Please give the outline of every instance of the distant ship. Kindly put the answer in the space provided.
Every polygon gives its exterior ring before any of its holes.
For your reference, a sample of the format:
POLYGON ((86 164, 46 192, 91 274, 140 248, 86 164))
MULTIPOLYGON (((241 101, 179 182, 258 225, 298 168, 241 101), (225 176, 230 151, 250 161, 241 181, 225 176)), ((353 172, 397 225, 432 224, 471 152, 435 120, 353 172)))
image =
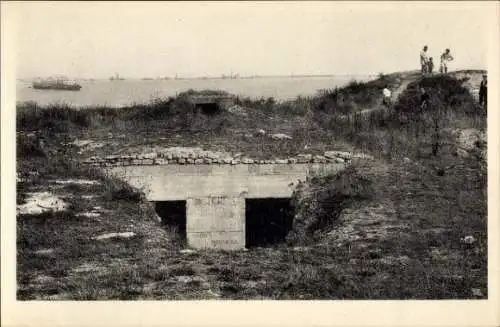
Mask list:
POLYGON ((77 81, 71 81, 65 78, 51 78, 44 80, 39 80, 33 81, 32 86, 34 89, 55 90, 64 90, 77 91, 83 87, 75 82, 77 81))
POLYGON ((126 79, 122 77, 121 78, 117 72, 115 75, 116 76, 112 76, 108 79, 112 81, 115 80, 124 80, 126 79))

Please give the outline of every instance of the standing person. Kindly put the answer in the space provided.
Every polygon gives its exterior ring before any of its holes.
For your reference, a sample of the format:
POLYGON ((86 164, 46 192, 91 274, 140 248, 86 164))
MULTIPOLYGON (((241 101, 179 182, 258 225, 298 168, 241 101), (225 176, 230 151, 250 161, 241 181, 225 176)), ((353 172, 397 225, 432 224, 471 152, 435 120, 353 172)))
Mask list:
POLYGON ((385 89, 384 87, 382 94, 383 92, 383 104, 387 107, 389 108, 391 104, 391 96, 392 94, 388 86, 389 85, 385 85, 385 89))
POLYGON ((425 45, 420 53, 420 57, 421 71, 422 74, 426 74, 428 69, 428 56, 427 51, 428 49, 427 45, 425 45))
POLYGON ((429 58, 428 67, 428 71, 431 75, 433 72, 434 65, 433 61, 433 58, 431 57, 429 58))
POLYGON ((440 67, 440 72, 446 74, 448 71, 447 62, 454 60, 450 53, 450 49, 446 49, 444 53, 442 54, 440 58, 441 62, 440 67))
POLYGON ((483 79, 481 82, 479 92, 479 104, 482 105, 487 106, 487 75, 485 74, 483 75, 483 79))

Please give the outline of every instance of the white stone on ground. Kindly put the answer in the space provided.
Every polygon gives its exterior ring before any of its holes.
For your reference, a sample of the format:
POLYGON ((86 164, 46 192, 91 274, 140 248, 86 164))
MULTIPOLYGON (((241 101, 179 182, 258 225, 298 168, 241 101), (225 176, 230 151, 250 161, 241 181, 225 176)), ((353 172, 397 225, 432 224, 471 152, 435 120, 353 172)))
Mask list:
POLYGON ((273 134, 272 133, 271 138, 275 140, 292 139, 292 137, 286 134, 280 133, 276 133, 278 134, 273 134))
POLYGON ((79 213, 75 216, 80 217, 95 218, 100 217, 100 213, 96 212, 86 212, 82 213, 79 213))
POLYGON ((67 180, 56 180, 55 183, 58 184, 64 184, 62 185, 69 184, 90 185, 96 185, 100 184, 100 182, 96 180, 75 179, 69 179, 67 180))
POLYGON ((49 211, 65 211, 69 205, 57 196, 49 192, 35 192, 33 193, 27 193, 26 203, 17 206, 17 214, 40 214, 49 211))
POLYGON ((93 195, 82 195, 81 198, 84 199, 92 199, 97 198, 97 196, 93 195))
POLYGON ((52 254, 54 250, 52 249, 41 249, 36 251, 33 253, 40 255, 45 255, 52 254))
POLYGON ((136 235, 134 232, 124 232, 120 233, 108 233, 100 235, 96 237, 93 238, 96 240, 101 240, 113 238, 128 238, 132 237, 136 235))

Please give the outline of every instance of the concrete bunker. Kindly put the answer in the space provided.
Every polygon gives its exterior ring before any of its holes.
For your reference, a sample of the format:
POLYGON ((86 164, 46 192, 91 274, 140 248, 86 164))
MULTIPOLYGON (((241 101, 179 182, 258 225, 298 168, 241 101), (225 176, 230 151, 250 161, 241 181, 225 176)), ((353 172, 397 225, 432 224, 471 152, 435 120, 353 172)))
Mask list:
POLYGON ((157 212, 164 222, 177 228, 186 238, 187 246, 198 249, 210 248, 228 250, 236 250, 248 247, 274 244, 283 241, 290 230, 293 220, 288 203, 298 180, 305 180, 307 176, 335 172, 344 168, 344 164, 328 163, 304 163, 238 164, 233 161, 229 164, 189 164, 186 158, 183 164, 155 164, 155 160, 165 160, 165 157, 135 164, 116 166, 107 168, 111 173, 134 186, 143 190, 147 199, 156 203, 157 212))
POLYGON ((182 240, 186 240, 186 227, 187 223, 186 206, 186 200, 180 200, 178 201, 157 201, 154 203, 156 212, 161 219, 161 223, 165 226, 172 228, 176 230, 180 239, 182 240))
POLYGON ((271 245, 284 242, 286 236, 291 229, 293 223, 294 213, 290 203, 291 198, 254 198, 245 200, 245 244, 247 248, 251 247, 271 245))

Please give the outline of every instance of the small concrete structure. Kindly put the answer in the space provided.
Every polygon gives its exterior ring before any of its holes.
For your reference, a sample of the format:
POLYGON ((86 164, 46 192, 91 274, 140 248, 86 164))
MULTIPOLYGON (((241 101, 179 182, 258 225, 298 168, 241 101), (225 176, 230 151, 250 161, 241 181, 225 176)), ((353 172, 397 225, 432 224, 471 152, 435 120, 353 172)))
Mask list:
POLYGON ((308 175, 327 174, 344 169, 344 163, 298 163, 296 164, 242 164, 228 165, 210 164, 188 165, 171 164, 165 165, 139 165, 117 166, 106 168, 109 172, 136 187, 143 190, 148 200, 153 201, 175 201, 182 200, 186 201, 186 230, 188 245, 194 248, 212 248, 228 250, 237 250, 245 247, 245 198, 289 198, 299 181, 304 181, 308 175))
POLYGON ((235 104, 235 97, 232 95, 226 95, 222 94, 220 95, 193 95, 189 96, 189 99, 193 104, 195 108, 203 110, 204 106, 205 107, 215 106, 221 110, 226 110, 235 104))

